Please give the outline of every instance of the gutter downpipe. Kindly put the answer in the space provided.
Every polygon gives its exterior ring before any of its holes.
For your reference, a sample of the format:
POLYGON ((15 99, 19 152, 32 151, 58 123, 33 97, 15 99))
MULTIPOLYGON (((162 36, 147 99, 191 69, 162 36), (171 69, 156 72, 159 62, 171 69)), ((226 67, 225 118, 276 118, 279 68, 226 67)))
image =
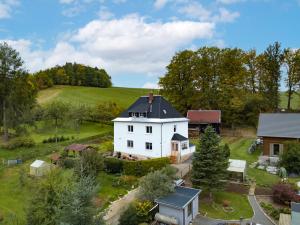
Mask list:
POLYGON ((161 123, 161 144, 160 142, 161 146, 161 159, 162 157, 162 129, 163 123, 161 123))

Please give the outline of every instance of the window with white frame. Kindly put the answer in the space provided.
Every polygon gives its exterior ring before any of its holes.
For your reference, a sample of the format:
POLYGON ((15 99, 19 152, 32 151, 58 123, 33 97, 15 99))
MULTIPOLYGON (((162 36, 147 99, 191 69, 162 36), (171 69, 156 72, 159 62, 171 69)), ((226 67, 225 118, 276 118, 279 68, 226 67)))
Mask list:
POLYGON ((146 150, 152 150, 152 143, 148 142, 145 143, 146 150))
POLYGON ((133 125, 128 125, 128 132, 133 132, 133 125))
POLYGON ((151 132, 152 134, 152 126, 146 126, 146 133, 150 134, 151 132))
POLYGON ((129 148, 133 148, 133 141, 131 140, 127 140, 127 147, 129 148))
POLYGON ((183 142, 181 145, 182 150, 184 150, 188 148, 188 143, 187 142, 183 142))
POLYGON ((270 147, 271 149, 271 155, 274 156, 279 156, 282 151, 283 147, 283 145, 278 143, 272 143, 270 147))

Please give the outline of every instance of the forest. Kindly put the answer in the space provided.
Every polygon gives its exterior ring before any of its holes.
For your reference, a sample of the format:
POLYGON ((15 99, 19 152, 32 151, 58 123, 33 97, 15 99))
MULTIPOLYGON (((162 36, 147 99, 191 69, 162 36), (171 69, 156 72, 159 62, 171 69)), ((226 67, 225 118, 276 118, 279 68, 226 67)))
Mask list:
POLYGON ((248 51, 238 48, 202 47, 194 51, 190 50, 186 50, 176 53, 167 67, 167 71, 165 76, 161 77, 159 83, 161 87, 161 92, 179 111, 185 115, 188 109, 218 109, 222 110, 222 123, 227 126, 233 127, 243 125, 247 125, 256 126, 259 112, 276 112, 282 110, 279 106, 280 100, 280 85, 284 84, 288 98, 286 111, 292 111, 291 106, 291 100, 297 93, 299 89, 300 79, 300 50, 294 50, 289 48, 283 49, 280 43, 276 42, 267 47, 266 50, 259 54, 255 49, 248 51))
POLYGON ((111 78, 104 69, 100 69, 96 67, 94 68, 80 64, 76 63, 67 63, 62 66, 56 66, 48 69, 42 70, 38 72, 33 74, 34 79, 36 80, 37 86, 39 89, 43 89, 51 87, 54 85, 65 85, 78 86, 99 87, 104 88, 111 87, 112 83, 111 78))

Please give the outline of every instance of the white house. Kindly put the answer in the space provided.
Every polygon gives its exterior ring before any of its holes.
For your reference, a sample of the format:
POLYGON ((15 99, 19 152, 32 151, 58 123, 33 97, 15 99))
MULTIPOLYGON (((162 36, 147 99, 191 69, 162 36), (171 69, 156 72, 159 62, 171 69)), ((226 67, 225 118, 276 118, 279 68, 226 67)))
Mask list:
POLYGON ((186 159, 195 151, 195 145, 190 145, 188 137, 188 119, 184 117, 167 101, 162 96, 150 94, 147 96, 142 96, 117 118, 113 120, 114 124, 114 152, 119 152, 124 155, 131 156, 135 156, 141 158, 147 158, 170 157, 176 162, 182 161, 186 159))

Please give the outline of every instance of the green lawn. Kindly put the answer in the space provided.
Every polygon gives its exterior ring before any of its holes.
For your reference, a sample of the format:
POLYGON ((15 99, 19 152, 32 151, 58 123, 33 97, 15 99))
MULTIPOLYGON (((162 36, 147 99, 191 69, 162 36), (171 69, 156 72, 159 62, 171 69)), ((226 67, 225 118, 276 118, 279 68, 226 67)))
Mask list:
POLYGON ((12 224, 18 224, 22 225, 25 224, 25 210, 28 205, 28 202, 32 194, 34 194, 34 185, 37 181, 37 180, 29 178, 26 179, 26 184, 23 188, 20 184, 19 179, 20 175, 20 171, 23 170, 27 173, 29 173, 29 163, 28 163, 21 166, 17 166, 6 169, 0 176, 0 212, 3 213, 5 219, 1 225, 12 224), (8 219, 14 216, 19 223, 14 223, 8 219))
POLYGON ((111 202, 126 194, 130 188, 123 185, 117 185, 117 182, 119 178, 118 176, 112 174, 108 174, 104 172, 102 172, 98 175, 97 179, 99 184, 99 189, 98 196, 100 200, 100 208, 105 209, 109 204, 111 202))
POLYGON ((145 95, 149 93, 149 89, 135 88, 121 88, 117 87, 107 88, 85 87, 75 86, 54 86, 54 87, 43 90, 38 93, 38 103, 43 104, 48 103, 54 100, 59 100, 67 102, 74 104, 80 104, 95 105, 102 102, 111 101, 116 102, 120 106, 124 108, 127 107, 135 101, 139 96, 145 95))
POLYGON ((232 159, 237 159, 246 160, 248 164, 252 164, 250 163, 257 161, 259 154, 260 156, 260 151, 256 151, 255 153, 251 154, 250 155, 247 151, 249 147, 250 147, 254 140, 254 139, 249 138, 231 137, 225 137, 223 138, 222 139, 222 144, 223 144, 227 143, 229 146, 231 150, 230 157, 232 159))
MULTIPOLYGON (((261 150, 258 150, 252 154, 249 154, 247 151, 249 147, 253 141, 253 139, 246 138, 230 137, 226 137, 221 141, 224 143, 228 143, 230 147, 231 151, 231 153, 230 158, 235 159, 239 159, 246 160, 248 165, 248 166, 252 163, 258 160, 259 155, 261 154, 261 150)), ((257 185, 260 186, 270 187, 274 184, 279 183, 280 179, 277 175, 273 175, 264 171, 254 168, 248 168, 247 170, 247 174, 250 178, 255 179, 257 185)))
MULTIPOLYGON (((291 105, 292 109, 299 109, 300 107, 300 98, 299 94, 295 94, 292 96, 291 105)), ((282 92, 281 91, 280 98, 280 107, 285 108, 287 108, 287 97, 286 93, 282 92)))
POLYGON ((250 218, 253 216, 253 212, 246 195, 236 194, 237 193, 223 192, 215 192, 214 194, 213 192, 214 203, 212 204, 207 201, 207 199, 208 198, 200 200, 200 212, 205 215, 212 218, 230 220, 239 220, 241 216, 244 218, 250 218), (223 208, 223 202, 224 200, 229 201, 230 205, 233 209, 233 211, 231 212, 226 212, 223 208))
MULTIPOLYGON (((64 125, 64 127, 58 129, 58 136, 62 136, 71 138, 72 137, 76 140, 91 137, 97 135, 101 135, 105 133, 111 132, 113 131, 113 127, 111 125, 107 125, 99 123, 91 122, 85 122, 80 126, 80 130, 78 132, 69 124, 64 125)), ((30 135, 34 140, 37 143, 42 143, 43 140, 55 136, 55 128, 52 126, 46 125, 43 123, 39 123, 41 124, 38 124, 37 128, 31 128, 30 131, 30 135)))

